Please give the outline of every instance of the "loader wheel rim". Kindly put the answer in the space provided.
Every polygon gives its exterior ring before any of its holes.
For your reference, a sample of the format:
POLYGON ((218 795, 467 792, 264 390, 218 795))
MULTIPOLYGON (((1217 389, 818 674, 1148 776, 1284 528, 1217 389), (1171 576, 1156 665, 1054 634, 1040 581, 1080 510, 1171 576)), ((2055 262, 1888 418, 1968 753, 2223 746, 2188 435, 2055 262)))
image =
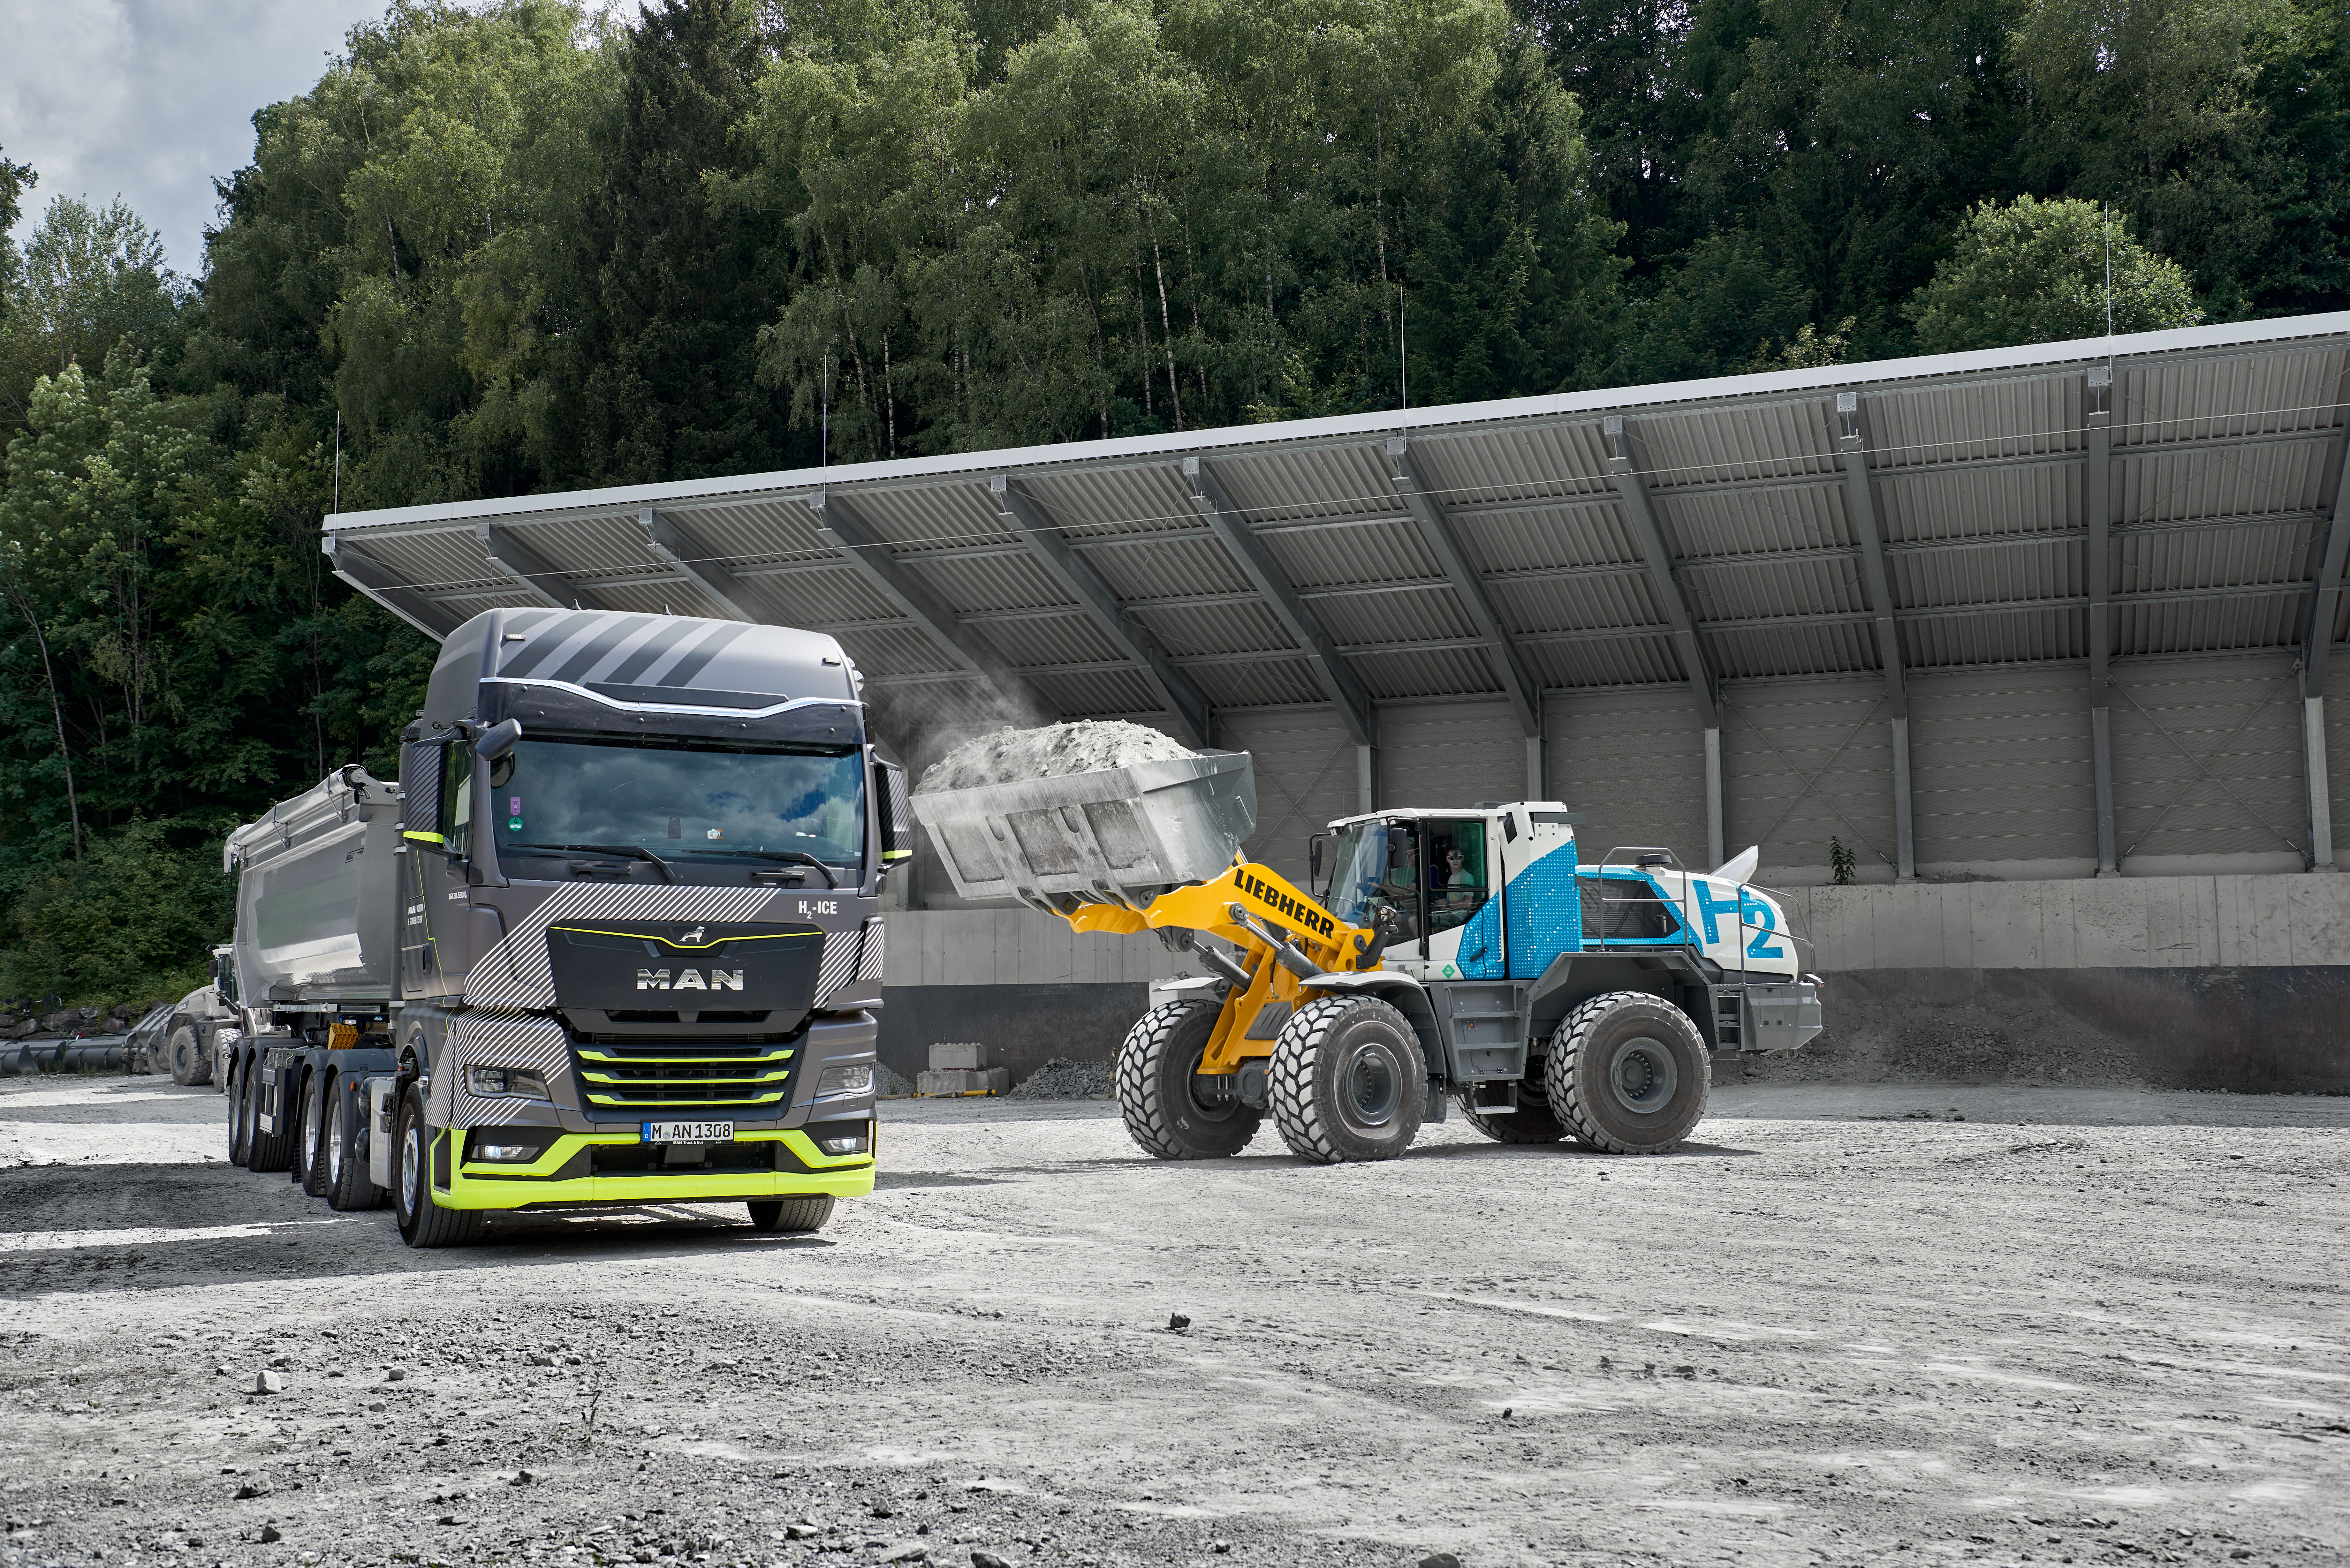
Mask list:
POLYGON ((1395 1120, 1401 1103, 1404 1075, 1401 1064, 1390 1044, 1383 1040, 1356 1043, 1349 1050, 1339 1076, 1340 1096, 1348 1120, 1358 1127, 1374 1128, 1385 1127, 1395 1120))
POLYGON ((1612 1056, 1607 1080, 1618 1104, 1634 1114, 1648 1115, 1660 1111, 1671 1101, 1678 1087, 1678 1071, 1672 1053, 1667 1044, 1648 1036, 1638 1036, 1620 1043, 1612 1056))

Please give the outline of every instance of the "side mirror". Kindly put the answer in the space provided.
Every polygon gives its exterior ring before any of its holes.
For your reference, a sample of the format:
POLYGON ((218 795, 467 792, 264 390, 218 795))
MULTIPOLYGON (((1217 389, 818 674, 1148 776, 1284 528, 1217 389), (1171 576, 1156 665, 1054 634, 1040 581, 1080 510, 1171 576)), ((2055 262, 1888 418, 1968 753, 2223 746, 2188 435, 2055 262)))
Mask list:
POLYGON ((522 738, 523 730, 517 720, 508 719, 484 732, 474 741, 473 748, 476 755, 484 761, 493 762, 509 753, 522 738))
POLYGON ((910 810, 906 770, 901 766, 876 757, 873 763, 875 805, 884 868, 911 858, 914 851, 914 822, 910 810))

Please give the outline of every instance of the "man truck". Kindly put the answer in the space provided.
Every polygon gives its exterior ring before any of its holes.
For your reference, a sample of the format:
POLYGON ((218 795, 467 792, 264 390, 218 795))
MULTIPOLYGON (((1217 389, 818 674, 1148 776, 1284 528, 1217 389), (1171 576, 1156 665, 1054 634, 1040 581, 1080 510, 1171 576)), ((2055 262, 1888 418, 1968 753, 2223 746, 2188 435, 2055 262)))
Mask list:
POLYGON ((883 874, 912 849, 904 773, 873 751, 855 667, 833 638, 802 630, 651 614, 502 608, 473 617, 444 640, 420 717, 400 734, 396 784, 349 764, 231 835, 223 854, 238 884, 234 939, 217 961, 215 1015, 189 1024, 209 1041, 228 1106, 229 1158, 257 1171, 283 1171, 338 1210, 390 1204, 409 1245, 437 1248, 476 1240, 491 1213, 543 1208, 741 1200, 760 1230, 810 1232, 874 1183, 876 1036, 881 999, 883 874))

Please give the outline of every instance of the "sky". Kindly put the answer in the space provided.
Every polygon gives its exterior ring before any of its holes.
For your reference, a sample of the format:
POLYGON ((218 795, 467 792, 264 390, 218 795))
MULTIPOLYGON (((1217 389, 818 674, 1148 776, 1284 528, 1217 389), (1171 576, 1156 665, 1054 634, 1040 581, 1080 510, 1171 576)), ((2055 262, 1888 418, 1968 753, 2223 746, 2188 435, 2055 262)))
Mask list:
POLYGON ((119 192, 164 240, 171 266, 185 275, 202 271, 203 228, 217 222, 212 180, 248 164, 255 146, 251 115, 260 107, 300 94, 316 82, 353 22, 383 14, 386 0, 0 0, 0 151, 14 161, 33 163, 38 176, 16 234, 21 244, 57 195, 86 197, 101 205, 119 192))

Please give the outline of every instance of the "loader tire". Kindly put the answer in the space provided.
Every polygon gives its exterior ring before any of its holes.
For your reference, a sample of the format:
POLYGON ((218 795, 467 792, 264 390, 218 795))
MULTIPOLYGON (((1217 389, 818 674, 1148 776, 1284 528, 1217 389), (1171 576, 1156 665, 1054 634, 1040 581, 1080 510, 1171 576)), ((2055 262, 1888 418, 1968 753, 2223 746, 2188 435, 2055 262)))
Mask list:
POLYGON ((251 1085, 249 1095, 247 1168, 256 1172, 284 1172, 291 1168, 296 1149, 297 1128, 293 1124, 295 1118, 281 1105, 274 1113, 275 1131, 262 1131, 259 1117, 263 1096, 275 1094, 282 1100, 282 1087, 272 1085, 270 1070, 263 1063, 261 1054, 257 1052, 248 1070, 251 1085))
POLYGON ((1709 1054, 1695 1024, 1673 1003, 1647 992, 1623 992, 1596 996, 1569 1012, 1554 1036, 1544 1072, 1549 1103, 1559 1122, 1583 1144, 1606 1153, 1637 1155, 1665 1154, 1679 1145, 1701 1119, 1707 1105, 1711 1069, 1709 1054))
POLYGON ((1263 1111, 1241 1102, 1202 1103, 1193 1082, 1221 1009, 1214 1002, 1191 998, 1151 1008, 1133 1025, 1119 1050, 1114 1075, 1115 1092, 1127 1129, 1139 1147, 1160 1159, 1193 1159, 1235 1156, 1250 1143, 1261 1126, 1263 1111))
POLYGON ((192 1086, 208 1083, 212 1076, 209 1057, 192 1024, 182 1020, 175 1020, 168 1036, 165 1053, 171 1075, 175 1085, 192 1086))
POLYGON ((835 1200, 831 1195, 814 1195, 778 1199, 745 1200, 752 1228, 765 1233, 812 1233, 822 1230, 833 1214, 835 1200))
POLYGON ((367 1177, 367 1158, 359 1150, 359 1117, 367 1114, 367 1096, 357 1096, 343 1085, 343 1079, 335 1079, 334 1096, 327 1105, 327 1209, 378 1209, 383 1202, 383 1190, 367 1177))
POLYGON ((1414 1140, 1424 1116, 1428 1086, 1424 1054, 1409 1020, 1389 1003, 1369 996, 1325 996, 1298 1010, 1281 1031, 1271 1063, 1269 1096, 1276 1126, 1292 1152, 1303 1160, 1321 1164, 1388 1159, 1402 1155, 1414 1140))
POLYGON ((421 1088, 412 1083, 404 1092, 397 1110, 391 1165, 393 1207, 401 1239, 412 1248, 433 1249, 470 1244, 479 1240, 486 1227, 484 1213, 442 1207, 433 1195, 431 1166, 433 1144, 442 1134, 427 1125, 421 1088))

